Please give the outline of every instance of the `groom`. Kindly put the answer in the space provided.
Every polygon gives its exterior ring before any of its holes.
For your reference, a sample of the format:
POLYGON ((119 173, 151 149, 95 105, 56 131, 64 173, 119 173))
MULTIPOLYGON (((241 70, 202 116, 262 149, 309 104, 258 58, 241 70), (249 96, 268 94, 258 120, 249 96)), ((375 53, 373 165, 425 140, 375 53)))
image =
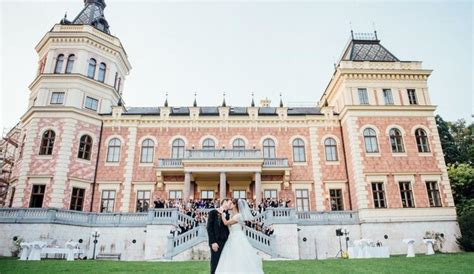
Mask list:
POLYGON ((207 228, 210 250, 211 248, 211 259, 210 263, 211 267, 211 274, 214 274, 216 270, 222 250, 223 249, 229 235, 229 230, 227 226, 223 224, 221 214, 225 214, 226 219, 229 219, 229 214, 227 211, 231 200, 227 198, 222 200, 219 209, 214 209, 208 213, 208 219, 207 228))

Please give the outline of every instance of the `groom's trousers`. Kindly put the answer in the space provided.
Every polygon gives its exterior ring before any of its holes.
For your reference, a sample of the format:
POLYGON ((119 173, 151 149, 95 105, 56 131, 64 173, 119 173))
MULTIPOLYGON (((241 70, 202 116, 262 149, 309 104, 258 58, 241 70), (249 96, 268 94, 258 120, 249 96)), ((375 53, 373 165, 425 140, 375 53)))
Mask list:
POLYGON ((218 241, 217 243, 219 246, 219 248, 217 252, 214 252, 211 246, 211 258, 210 262, 211 268, 211 274, 215 274, 220 257, 225 244, 225 241, 218 241))

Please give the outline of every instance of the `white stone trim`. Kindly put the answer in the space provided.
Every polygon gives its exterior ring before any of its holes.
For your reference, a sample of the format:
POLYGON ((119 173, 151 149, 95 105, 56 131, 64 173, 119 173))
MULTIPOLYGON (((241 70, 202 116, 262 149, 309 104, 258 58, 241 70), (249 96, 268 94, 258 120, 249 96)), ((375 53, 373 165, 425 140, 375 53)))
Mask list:
POLYGON ((431 181, 435 181, 439 183, 441 180, 441 174, 437 175, 420 175, 421 179, 422 182, 431 181))
POLYGON ((98 139, 96 135, 90 131, 84 130, 80 130, 78 133, 78 137, 79 143, 78 141, 77 147, 79 146, 80 138, 85 135, 89 135, 92 139, 93 142, 92 145, 93 148, 94 143, 95 145, 98 139))
POLYGON ((309 130, 310 150, 312 158, 313 185, 315 193, 316 209, 314 210, 321 211, 325 210, 323 199, 323 185, 321 175, 321 163, 318 146, 318 136, 316 127, 310 127, 309 130))
POLYGON ((150 197, 152 196, 154 189, 154 184, 148 184, 150 183, 143 184, 135 182, 134 184, 133 182, 133 188, 136 195, 137 191, 150 191, 150 197))
POLYGON ((217 149, 219 149, 219 142, 217 138, 215 136, 211 135, 207 134, 209 135, 202 136, 199 141, 198 147, 203 148, 203 142, 207 139, 212 139, 214 142, 216 150, 217 149))
POLYGON ((146 136, 142 136, 139 140, 137 144, 141 149, 143 141, 147 140, 145 139, 150 139, 154 142, 154 146, 155 148, 158 147, 158 142, 156 138, 157 137, 155 137, 151 135, 144 135, 146 136))
POLYGON ((172 147, 173 142, 177 139, 182 139, 184 141, 185 145, 185 150, 188 147, 189 143, 186 137, 182 135, 176 135, 172 136, 169 140, 169 145, 171 149, 172 147))
POLYGON ((109 146, 109 142, 113 139, 116 138, 120 140, 121 142, 121 148, 125 143, 124 138, 120 135, 119 135, 113 134, 115 135, 111 135, 105 139, 105 146, 107 147, 109 146))
MULTIPOLYGON (((402 133, 402 138, 405 139, 406 134, 405 130, 400 126, 395 124, 391 124, 388 126, 387 127, 385 132, 386 136, 390 137, 389 132, 392 128, 396 128, 396 129, 400 130, 401 135, 402 133)), ((389 143, 390 145, 390 142, 389 143)))
POLYGON ((63 207, 64 190, 66 187, 66 183, 68 179, 67 175, 69 171, 69 167, 71 160, 71 156, 75 150, 75 146, 73 145, 73 141, 76 136, 75 129, 78 121, 74 119, 65 119, 62 121, 63 125, 63 130, 61 136, 61 141, 59 144, 59 149, 55 168, 54 169, 54 176, 52 186, 51 199, 48 207, 64 208, 63 207))
POLYGON ((117 195, 119 194, 120 188, 120 183, 110 184, 112 183, 109 183, 105 184, 99 184, 99 197, 101 201, 102 196, 102 192, 105 190, 112 190, 116 191, 115 195, 115 199, 117 199, 117 195))
POLYGON ((245 145, 246 148, 250 147, 250 144, 248 140, 245 136, 241 135, 234 135, 229 141, 229 148, 232 148, 233 147, 233 143, 235 140, 240 138, 241 139, 244 141, 245 145))
POLYGON ((73 187, 84 189, 87 191, 91 186, 91 183, 88 183, 86 182, 73 179, 70 179, 71 192, 73 187))
POLYGON ((325 134, 321 139, 321 143, 323 146, 324 148, 326 139, 331 138, 333 138, 336 142, 336 143, 338 147, 341 143, 340 140, 336 135, 330 134, 325 134))
POLYGON ((272 135, 266 135, 261 137, 259 143, 263 150, 263 141, 268 138, 273 140, 275 144, 275 149, 277 152, 278 148, 278 139, 272 135))
POLYGON ((427 127, 423 125, 417 125, 413 126, 410 132, 412 133, 410 134, 416 138, 415 133, 415 131, 419 128, 423 129, 426 133, 428 138, 431 136, 431 132, 428 127, 427 127))
POLYGON ((299 135, 293 135, 289 140, 289 144, 292 149, 293 145, 293 142, 294 140, 299 138, 300 139, 304 142, 305 148, 306 151, 306 147, 308 143, 307 139, 303 136, 299 135))
POLYGON ((377 138, 377 140, 380 135, 380 131, 377 126, 376 126, 372 124, 366 124, 362 126, 359 131, 360 137, 361 135, 363 138, 364 134, 363 133, 365 129, 369 128, 373 129, 376 133, 377 137, 376 135, 377 138))
POLYGON ((130 202, 131 191, 133 172, 134 165, 135 145, 131 145, 136 143, 137 127, 128 127, 129 132, 128 135, 129 145, 126 153, 125 168, 122 197, 120 208, 120 211, 125 212, 129 212, 129 208, 130 202))

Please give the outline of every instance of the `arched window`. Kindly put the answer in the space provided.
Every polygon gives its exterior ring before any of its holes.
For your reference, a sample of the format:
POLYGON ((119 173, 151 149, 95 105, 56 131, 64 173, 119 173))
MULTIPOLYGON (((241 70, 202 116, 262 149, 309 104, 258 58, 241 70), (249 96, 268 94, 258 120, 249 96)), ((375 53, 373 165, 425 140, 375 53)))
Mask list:
POLYGON ((238 138, 234 140, 232 144, 234 150, 244 150, 245 148, 245 141, 243 139, 239 138, 238 138))
POLYGON ((117 90, 118 76, 118 72, 115 73, 114 85, 114 89, 117 90))
POLYGON ((154 152, 154 141, 150 139, 146 139, 142 142, 141 153, 141 163, 151 163, 153 162, 154 152))
POLYGON ((184 158, 185 148, 185 144, 183 140, 179 138, 175 140, 174 140, 172 144, 172 158, 178 159, 183 158, 184 158))
POLYGON ((334 138, 327 138, 324 143, 325 147, 326 161, 336 161, 338 160, 337 153, 337 144, 334 138))
POLYGON ((118 138, 114 138, 109 141, 107 155, 107 162, 119 162, 121 146, 121 142, 118 138))
POLYGON ((392 148, 392 152, 396 153, 400 153, 404 152, 403 140, 402 137, 401 133, 398 129, 394 128, 391 128, 389 132, 391 146, 392 148))
POLYGON ((305 145, 303 140, 299 138, 293 140, 293 161, 296 162, 305 162, 305 145))
POLYGON ((378 147, 377 136, 375 130, 371 128, 367 128, 363 130, 364 141, 367 154, 368 153, 377 153, 379 152, 378 147))
POLYGON ((416 141, 418 150, 418 152, 430 152, 428 137, 424 129, 418 128, 415 132, 416 141))
POLYGON ((275 143, 273 139, 268 138, 263 141, 263 153, 264 158, 276 158, 276 152, 275 143))
POLYGON ((68 74, 72 73, 72 71, 74 64, 75 60, 75 56, 76 55, 73 54, 69 55, 67 62, 66 69, 66 73, 68 74))
POLYGON ((65 55, 61 54, 59 55, 58 56, 56 62, 54 73, 58 74, 61 73, 62 69, 62 67, 64 60, 64 56, 65 55))
POLYGON ((95 74, 96 66, 97 63, 95 59, 91 58, 89 61, 88 72, 88 77, 92 79, 94 79, 95 74))
POLYGON ((215 144, 214 140, 210 138, 206 138, 203 142, 202 147, 204 150, 211 150, 215 149, 215 144))
POLYGON ((53 148, 54 146, 55 136, 55 132, 51 130, 48 130, 43 133, 43 134, 41 142, 40 150, 39 154, 42 155, 52 155, 53 148))
POLYGON ((91 156, 92 142, 92 137, 91 137, 88 135, 83 135, 80 139, 80 141, 78 153, 78 158, 86 160, 90 160, 91 156))
POLYGON ((100 63, 98 77, 98 81, 103 82, 105 81, 106 68, 106 64, 104 63, 100 63))

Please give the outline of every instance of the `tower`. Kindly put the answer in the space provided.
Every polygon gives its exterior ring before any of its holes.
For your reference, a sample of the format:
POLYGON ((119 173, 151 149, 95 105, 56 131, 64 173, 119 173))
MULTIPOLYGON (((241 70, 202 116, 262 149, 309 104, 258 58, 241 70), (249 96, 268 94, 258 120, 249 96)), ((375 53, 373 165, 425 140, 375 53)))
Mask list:
POLYGON ((109 25, 104 15, 105 4, 104 0, 85 0, 83 10, 71 21, 64 18, 47 33, 36 46, 39 59, 37 75, 29 87, 30 94, 27 112, 21 118, 23 142, 21 156, 17 161, 16 180, 11 184, 15 189, 13 200, 13 207, 51 207, 89 211, 95 178, 102 123, 100 114, 111 112, 112 107, 119 104, 126 76, 131 68, 127 55, 119 39, 110 34, 109 25))

